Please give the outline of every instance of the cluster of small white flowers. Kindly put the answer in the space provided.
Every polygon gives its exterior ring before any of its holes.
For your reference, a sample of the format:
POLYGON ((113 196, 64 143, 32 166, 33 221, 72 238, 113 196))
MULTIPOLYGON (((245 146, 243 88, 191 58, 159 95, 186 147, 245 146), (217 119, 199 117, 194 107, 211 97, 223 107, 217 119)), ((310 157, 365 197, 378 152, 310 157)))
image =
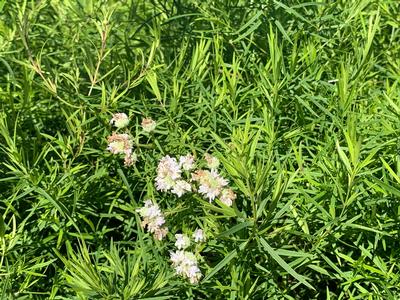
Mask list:
POLYGON ((229 182, 221 176, 215 169, 211 169, 210 171, 206 170, 198 170, 192 174, 192 180, 199 183, 199 187, 198 192, 202 194, 208 198, 210 202, 215 199, 215 197, 219 196, 222 190, 229 182))
POLYGON ((192 237, 196 243, 201 242, 205 242, 206 238, 202 229, 196 229, 193 234, 192 237))
POLYGON ((124 113, 117 113, 113 114, 111 121, 110 119, 110 124, 111 124, 119 129, 126 127, 129 123, 129 119, 127 115, 124 113))
POLYGON ((220 195, 219 198, 221 201, 223 203, 228 206, 232 206, 233 202, 236 198, 236 195, 231 188, 226 188, 222 190, 220 195))
POLYGON ((133 143, 129 135, 127 134, 118 134, 114 132, 113 133, 113 134, 107 138, 108 144, 107 150, 114 154, 124 154, 124 164, 127 166, 133 165, 137 160, 137 155, 133 152, 132 147, 133 143))
POLYGON ((156 127, 157 123, 153 120, 150 118, 144 118, 141 123, 143 131, 148 132, 148 133, 154 131, 156 127))
POLYGON ((219 166, 220 162, 219 162, 218 158, 215 157, 207 153, 204 156, 205 161, 206 159, 207 167, 212 170, 216 170, 219 166))
MULTIPOLYGON (((191 252, 185 250, 191 245, 189 236, 185 234, 175 234, 176 241, 175 245, 178 250, 176 251, 171 251, 170 253, 172 265, 175 269, 177 274, 183 277, 188 279, 193 284, 197 283, 202 276, 202 274, 198 266, 198 263, 195 255, 191 252)), ((194 232, 192 236, 195 243, 204 242, 206 239, 202 229, 197 228, 194 232)))
POLYGON ((134 165, 137 161, 138 158, 136 153, 131 151, 133 150, 131 148, 130 151, 126 151, 125 153, 124 160, 124 164, 125 166, 129 166, 134 165))
POLYGON ((188 171, 189 171, 194 168, 194 156, 190 154, 185 155, 187 156, 180 156, 179 161, 179 165, 183 170, 188 171))
POLYGON ((191 185, 187 182, 184 180, 177 180, 174 185, 172 190, 170 191, 174 194, 175 194, 179 197, 180 197, 187 192, 190 192, 191 190, 191 185))
POLYGON ((180 156, 179 160, 168 155, 162 158, 158 164, 156 182, 156 189, 165 192, 169 191, 179 197, 188 192, 195 191, 207 198, 210 202, 219 197, 221 202, 228 206, 232 206, 233 202, 236 198, 236 195, 231 188, 227 187, 229 182, 218 173, 217 169, 220 163, 217 158, 209 154, 205 154, 205 160, 209 170, 203 170, 203 169, 192 171, 190 181, 198 184, 198 188, 194 185, 189 184, 189 180, 182 180, 182 174, 193 169, 195 165, 194 157, 190 154, 185 155, 187 156, 180 156))
POLYGON ((118 134, 114 132, 112 135, 107 138, 108 142, 108 146, 107 148, 111 153, 116 154, 125 153, 131 150, 132 146, 132 142, 128 134, 118 134))
POLYGON ((220 163, 217 158, 209 154, 205 154, 205 158, 207 166, 210 170, 198 170, 192 173, 192 180, 199 183, 198 192, 208 199, 210 202, 218 196, 221 202, 228 206, 232 206, 233 202, 236 198, 236 195, 231 188, 227 187, 229 182, 218 173, 217 169, 220 163))
POLYGON ((190 241, 189 237, 185 234, 175 234, 175 236, 176 240, 175 245, 177 248, 178 249, 185 249, 189 247, 190 245, 190 241))
MULTIPOLYGON (((220 164, 219 159, 207 153, 204 155, 205 169, 195 169, 197 164, 193 155, 189 154, 175 158, 168 155, 164 156, 160 161, 157 168, 157 175, 155 179, 155 185, 157 190, 174 194, 180 197, 189 192, 197 192, 210 202, 217 198, 223 203, 228 206, 232 206, 233 202, 236 198, 236 194, 228 185, 229 181, 218 173, 218 168, 220 164)), ((198 228, 190 234, 175 234, 175 251, 170 251, 170 260, 177 274, 188 280, 193 284, 197 284, 202 276, 201 270, 198 265, 198 258, 201 258, 199 251, 203 248, 198 246, 198 244, 206 241, 206 237, 202 229, 198 228), (193 252, 190 251, 194 246, 196 250, 193 252)), ((161 240, 167 236, 168 230, 164 216, 158 205, 151 200, 146 200, 143 207, 136 209, 141 218, 141 226, 153 235, 155 239, 161 240)), ((108 144, 107 150, 114 154, 124 154, 124 164, 128 166, 133 165, 137 160, 137 156, 133 149, 133 139, 126 133, 118 133, 114 132, 107 138, 108 144)), ((117 128, 116 131, 129 126, 129 117, 124 113, 114 113, 109 123, 117 128)), ((155 130, 157 123, 150 118, 143 118, 141 125, 144 132, 149 133, 155 130)))
POLYGON ((157 190, 168 191, 173 188, 176 183, 176 180, 180 179, 181 175, 181 171, 179 165, 176 160, 168 155, 161 159, 158 165, 157 169, 156 186, 157 190))
MULTIPOLYGON (((107 150, 114 154, 124 154, 124 166, 130 166, 136 163, 137 159, 137 155, 132 149, 133 142, 129 135, 125 133, 121 134, 114 132, 113 131, 112 135, 107 138, 108 144, 107 150)), ((125 127, 129 124, 129 120, 128 116, 124 113, 114 113, 110 122, 110 123, 118 129, 121 129, 125 127)))
POLYGON ((179 161, 181 162, 179 164, 175 157, 174 159, 168 155, 161 159, 158 165, 157 169, 156 186, 157 190, 164 191, 171 191, 171 193, 175 194, 180 197, 187 192, 191 192, 191 185, 180 177, 182 172, 181 167, 185 170, 191 168, 190 164, 193 164, 193 161, 190 161, 190 158, 181 156, 179 161))
POLYGON ((170 252, 170 258, 172 265, 175 269, 177 274, 185 278, 189 279, 190 283, 194 284, 198 283, 202 275, 202 274, 198 266, 198 263, 195 255, 188 251, 180 250, 170 252))
POLYGON ((141 225, 144 229, 146 226, 148 231, 153 234, 157 240, 161 240, 165 237, 168 232, 168 228, 163 226, 165 222, 163 214, 159 208, 159 206, 150 200, 147 200, 144 202, 145 206, 140 208, 136 210, 143 219, 141 225))

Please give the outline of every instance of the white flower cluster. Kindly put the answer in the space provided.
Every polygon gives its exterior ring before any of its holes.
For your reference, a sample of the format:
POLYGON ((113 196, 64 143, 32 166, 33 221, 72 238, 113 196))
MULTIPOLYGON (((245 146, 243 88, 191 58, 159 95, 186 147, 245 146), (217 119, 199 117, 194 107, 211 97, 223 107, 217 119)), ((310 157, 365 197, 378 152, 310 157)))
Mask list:
POLYGON ((196 243, 199 242, 205 242, 206 240, 206 238, 202 229, 196 229, 193 234, 192 237, 196 243))
POLYGON ((223 188, 228 184, 228 181, 218 174, 216 170, 213 169, 209 171, 207 170, 198 170, 192 174, 192 180, 198 182, 199 186, 198 192, 208 198, 210 202, 216 198, 221 193, 223 188))
POLYGON ((182 172, 181 168, 185 170, 189 170, 193 167, 194 161, 193 156, 189 155, 180 157, 179 162, 174 158, 167 155, 160 160, 157 170, 156 185, 157 190, 164 191, 169 191, 174 194, 180 197, 187 192, 191 192, 191 185, 186 181, 181 178, 182 172))
MULTIPOLYGON (((133 152, 132 148, 133 144, 131 137, 127 133, 120 134, 113 131, 112 135, 107 138, 108 144, 107 150, 114 154, 124 154, 124 166, 130 166, 136 163, 137 159, 137 154, 133 152)), ((110 122, 110 123, 118 129, 121 129, 125 127, 129 124, 129 120, 128 116, 124 113, 114 113, 110 122)))
POLYGON ((168 232, 168 228, 163 226, 165 221, 163 214, 159 208, 159 206, 150 200, 147 200, 144 202, 145 206, 140 208, 136 210, 142 218, 141 227, 146 228, 147 226, 147 230, 154 235, 157 240, 162 240, 166 236, 168 232))
MULTIPOLYGON (((159 161, 155 183, 156 189, 163 192, 169 192, 180 197, 189 192, 195 192, 211 202, 216 198, 226 205, 231 206, 236 198, 236 194, 228 185, 229 181, 218 173, 219 161, 215 156, 205 153, 203 162, 196 163, 193 155, 189 154, 177 158, 166 155, 159 161)), ((183 233, 179 234, 175 234, 175 251, 170 251, 170 260, 174 269, 178 275, 188 280, 193 284, 197 284, 202 276, 201 270, 198 265, 198 258, 202 258, 199 252, 202 248, 197 246, 200 243, 206 241, 206 237, 202 229, 197 228, 191 235, 183 233), (189 250, 194 245, 195 249, 194 251, 189 250)), ((137 160, 137 156, 133 149, 133 140, 127 132, 122 134, 120 130, 129 125, 129 117, 124 113, 115 113, 112 117, 110 124, 117 128, 115 132, 107 138, 108 144, 107 150, 114 154, 124 154, 124 163, 128 166, 133 165, 137 160)), ((141 218, 141 227, 153 235, 155 239, 162 240, 167 236, 168 230, 164 216, 158 205, 151 200, 146 200, 143 207, 136 209, 141 218)), ((143 131, 146 135, 155 130, 157 123, 150 118, 144 118, 141 123, 143 131)))
POLYGON ((236 195, 231 188, 227 187, 229 182, 218 173, 217 169, 220 164, 219 160, 215 157, 207 153, 206 153, 204 157, 207 164, 207 168, 210 170, 205 170, 201 169, 196 171, 192 173, 192 181, 197 182, 199 186, 198 187, 198 192, 208 199, 210 202, 217 197, 219 198, 221 202, 228 206, 232 206, 233 202, 236 198, 236 195))
POLYGON ((155 121, 150 118, 144 118, 141 124, 143 131, 148 133, 154 131, 157 125, 157 123, 155 121))
MULTIPOLYGON (((199 268, 196 256, 192 252, 184 250, 190 246, 190 239, 188 235, 184 234, 176 234, 175 236, 176 240, 175 245, 178 250, 170 252, 170 258, 172 265, 175 269, 176 273, 184 278, 187 278, 193 284, 198 283, 199 279, 201 278, 202 274, 199 268)), ((206 239, 204 234, 201 229, 196 229, 192 236, 192 237, 196 243, 200 242, 204 242, 206 239)))
POLYGON ((177 274, 185 278, 189 279, 190 283, 195 284, 199 281, 202 275, 200 270, 198 266, 197 260, 194 254, 190 252, 182 250, 178 250, 170 253, 170 258, 172 265, 175 269, 177 274))
POLYGON ((114 114, 113 115, 111 121, 110 119, 110 124, 111 124, 117 128, 120 129, 125 127, 129 124, 129 120, 128 116, 124 113, 116 113, 114 114))
MULTIPOLYGON (((196 256, 192 252, 184 250, 191 246, 191 242, 189 236, 185 234, 175 234, 175 245, 178 251, 170 251, 170 258, 172 265, 175 269, 177 274, 188 279, 193 284, 197 283, 202 276, 200 269, 199 269, 196 256)), ((158 205, 150 200, 146 200, 144 203, 144 207, 139 208, 136 210, 142 218, 141 226, 153 234, 157 240, 161 240, 168 234, 168 228, 164 226, 165 224, 165 219, 158 205)), ((202 229, 197 229, 193 232, 192 237, 195 243, 204 242, 206 239, 202 229)))
POLYGON ((176 158, 171 157, 168 155, 162 158, 159 163, 157 170, 156 185, 157 190, 164 191, 164 192, 169 191, 179 197, 188 192, 195 191, 207 198, 210 202, 217 197, 227 206, 231 206, 236 198, 236 195, 231 188, 227 187, 228 181, 218 173, 217 168, 220 164, 217 158, 209 154, 205 154, 205 159, 208 170, 199 169, 192 173, 190 181, 181 179, 183 171, 191 171, 194 167, 194 157, 188 153, 188 155, 179 157, 179 164, 176 158), (193 182, 197 183, 198 187, 192 185, 188 182, 193 182))
POLYGON ((130 166, 137 162, 137 157, 136 153, 133 152, 132 147, 133 143, 129 135, 127 134, 118 134, 114 132, 113 133, 113 134, 107 138, 108 142, 108 145, 107 150, 114 154, 124 154, 124 162, 125 166, 130 166))
POLYGON ((189 247, 190 245, 190 238, 185 234, 175 234, 175 236, 176 240, 175 245, 177 248, 178 249, 185 249, 189 247))

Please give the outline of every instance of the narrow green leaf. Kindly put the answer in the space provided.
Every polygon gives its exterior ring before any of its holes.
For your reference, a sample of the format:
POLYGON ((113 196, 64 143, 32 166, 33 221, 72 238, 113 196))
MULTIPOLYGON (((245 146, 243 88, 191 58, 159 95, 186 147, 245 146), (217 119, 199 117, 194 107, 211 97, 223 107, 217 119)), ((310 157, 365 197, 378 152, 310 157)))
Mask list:
POLYGON ((252 226, 253 226, 254 223, 251 221, 244 221, 246 222, 240 223, 223 232, 219 234, 216 238, 219 238, 228 236, 237 232, 247 227, 252 226))
POLYGON ((0 212, 0 238, 4 238, 5 232, 5 225, 3 217, 3 216, 0 212))
POLYGON ((299 282, 308 287, 311 289, 315 290, 315 288, 308 283, 305 278, 305 277, 299 274, 282 259, 273 248, 269 245, 265 239, 261 237, 259 240, 264 248, 275 261, 292 276, 298 280, 299 282))
POLYGON ((339 156, 344 164, 348 173, 348 174, 352 174, 352 168, 350 162, 348 158, 342 149, 339 144, 339 142, 337 139, 336 144, 336 145, 339 156))
POLYGON ((156 74, 154 71, 149 71, 146 76, 146 78, 151 87, 154 94, 159 101, 161 101, 162 100, 160 91, 158 87, 157 75, 156 74))
POLYGON ((220 270, 225 266, 233 259, 237 256, 237 249, 233 250, 225 256, 225 258, 221 261, 206 275, 202 281, 203 282, 205 282, 212 277, 220 270))

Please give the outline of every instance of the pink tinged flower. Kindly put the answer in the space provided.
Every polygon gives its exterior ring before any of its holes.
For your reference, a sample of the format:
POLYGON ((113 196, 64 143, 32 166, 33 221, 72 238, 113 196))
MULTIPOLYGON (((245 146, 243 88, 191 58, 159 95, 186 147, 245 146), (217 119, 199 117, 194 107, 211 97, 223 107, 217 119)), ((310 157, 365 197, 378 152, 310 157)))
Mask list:
POLYGON ((180 178, 181 172, 179 165, 174 157, 173 159, 168 155, 161 159, 159 163, 157 169, 156 186, 156 190, 167 191, 173 188, 176 184, 176 180, 180 178))
POLYGON ((154 203, 150 200, 145 200, 145 206, 140 208, 136 210, 143 219, 140 225, 144 228, 147 228, 148 231, 154 235, 157 240, 162 240, 166 236, 168 232, 168 228, 163 226, 165 223, 165 218, 158 205, 154 203))
POLYGON ((175 234, 176 242, 175 241, 175 246, 179 249, 185 249, 190 246, 190 240, 188 236, 184 234, 175 234))
POLYGON ((127 166, 131 166, 135 164, 137 162, 138 158, 136 153, 131 151, 133 150, 131 148, 129 151, 125 151, 124 161, 124 165, 127 166))
POLYGON ((183 262, 185 258, 185 257, 183 249, 182 251, 171 252, 170 255, 170 259, 174 265, 178 265, 182 263, 183 262))
POLYGON ((110 124, 111 124, 119 129, 126 127, 129 123, 129 119, 127 115, 124 113, 117 113, 113 114, 111 121, 110 119, 110 124))
POLYGON ((192 237, 196 243, 200 242, 204 242, 206 239, 204 233, 202 229, 196 229, 193 234, 192 237))
POLYGON ((191 185, 187 182, 183 180, 177 180, 174 185, 172 190, 171 191, 172 193, 178 195, 176 196, 180 197, 187 192, 190 192, 191 190, 191 185))
POLYGON ((197 284, 202 276, 201 272, 197 265, 192 265, 188 267, 187 272, 187 277, 188 277, 191 284, 197 284))
POLYGON ((178 251, 170 253, 170 258, 172 265, 175 269, 176 273, 184 278, 188 279, 193 284, 198 283, 202 275, 200 270, 198 266, 197 259, 193 253, 182 250, 178 250, 178 251))
POLYGON ((125 153, 123 154, 130 153, 131 150, 132 152, 132 146, 133 144, 128 134, 118 134, 114 132, 112 135, 107 138, 108 142, 108 145, 107 150, 114 154, 118 154, 125 153))
POLYGON ((190 154, 185 155, 187 156, 180 156, 179 161, 179 165, 183 170, 188 171, 192 169, 193 169, 194 165, 194 156, 190 154))
POLYGON ((199 170, 192 174, 192 180, 199 182, 199 186, 198 193, 202 194, 208 198, 210 202, 220 195, 222 190, 228 183, 228 181, 218 174, 218 173, 214 168, 210 171, 206 170, 199 170))
POLYGON ((160 241, 165 237, 166 237, 166 236, 168 232, 168 228, 166 227, 162 227, 164 228, 160 228, 155 232, 154 233, 155 238, 160 241))
POLYGON ((233 190, 229 188, 226 188, 222 190, 220 197, 221 202, 228 206, 232 206, 233 202, 236 198, 237 197, 233 190))
POLYGON ((141 123, 142 127, 145 132, 151 132, 155 130, 156 126, 157 125, 155 121, 150 118, 144 118, 141 123))
POLYGON ((206 159, 207 166, 209 169, 214 170, 218 168, 220 163, 218 159, 215 157, 207 153, 204 155, 205 161, 206 159))
POLYGON ((165 223, 165 220, 163 216, 159 215, 160 216, 156 216, 154 219, 154 222, 153 222, 155 226, 160 227, 165 223))

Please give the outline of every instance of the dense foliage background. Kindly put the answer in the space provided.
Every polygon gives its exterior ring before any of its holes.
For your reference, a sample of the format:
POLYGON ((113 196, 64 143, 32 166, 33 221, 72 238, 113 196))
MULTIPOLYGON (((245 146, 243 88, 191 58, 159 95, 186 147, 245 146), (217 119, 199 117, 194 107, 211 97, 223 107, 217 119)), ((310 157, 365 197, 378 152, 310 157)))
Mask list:
POLYGON ((400 299, 400 252, 399 248, 400 210, 400 2, 396 0, 280 1, 262 0, 173 0, 77 0, 3 1, 0 6, 0 290, 2 299, 394 299, 400 299), (159 158, 168 154, 175 156, 191 153, 200 158, 206 152, 215 154, 222 162, 222 171, 238 195, 233 209, 188 196, 179 198, 154 190, 154 179, 159 158), (168 260, 171 243, 155 240, 141 228, 136 210, 146 198, 153 198, 165 212, 171 236, 184 228, 202 227, 209 235, 199 263, 204 277, 196 286, 176 276, 168 260), (134 167, 124 167, 121 159, 107 152, 107 137, 112 131, 109 121, 114 112, 125 112, 131 116, 130 131, 134 137, 139 160, 134 167), (148 135, 139 134, 141 119, 149 116, 157 122, 156 132, 148 135))

